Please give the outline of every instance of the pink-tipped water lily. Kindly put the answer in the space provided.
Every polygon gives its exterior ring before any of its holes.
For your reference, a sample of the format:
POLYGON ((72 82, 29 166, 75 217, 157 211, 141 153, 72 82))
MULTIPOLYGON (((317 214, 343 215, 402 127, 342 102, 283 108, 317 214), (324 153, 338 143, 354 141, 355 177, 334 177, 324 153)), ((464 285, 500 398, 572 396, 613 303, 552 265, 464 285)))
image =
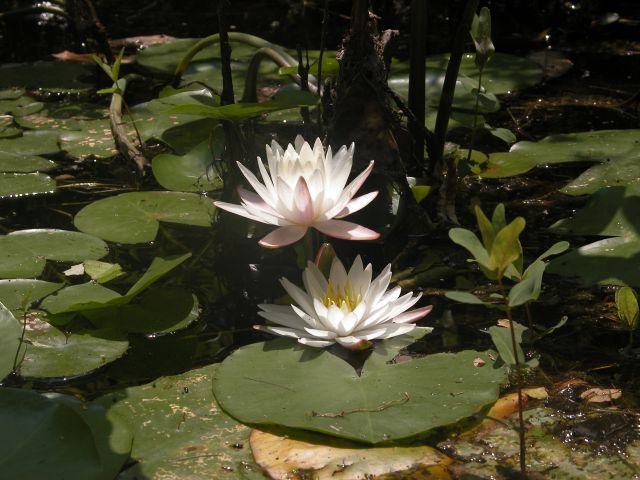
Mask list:
POLYGON ((379 192, 372 192, 353 198, 372 170, 374 162, 370 162, 367 168, 347 185, 347 181, 351 171, 354 149, 354 143, 348 149, 344 145, 333 155, 330 146, 326 153, 319 138, 312 148, 301 136, 297 136, 294 145, 289 144, 285 151, 275 140, 266 148, 268 170, 259 156, 258 166, 262 182, 245 166, 238 162, 239 168, 256 193, 239 188, 241 204, 237 205, 219 201, 214 203, 221 209, 264 223, 278 225, 277 229, 265 236, 258 244, 266 247, 275 248, 291 244, 301 239, 310 226, 331 237, 350 240, 371 240, 379 237, 378 233, 355 223, 338 219, 361 209, 373 200, 379 192))
POLYGON ((358 349, 368 346, 371 340, 389 338, 407 333, 417 328, 413 323, 430 313, 432 305, 408 311, 420 298, 422 294, 414 295, 410 292, 402 296, 400 286, 387 290, 391 277, 390 264, 373 281, 371 263, 364 267, 359 255, 348 272, 337 257, 333 259, 328 280, 311 261, 303 273, 304 290, 284 278, 280 282, 296 304, 288 305, 261 304, 259 315, 277 325, 256 326, 257 329, 279 335, 295 338, 302 344, 315 347, 324 347, 337 343, 349 349, 358 349))

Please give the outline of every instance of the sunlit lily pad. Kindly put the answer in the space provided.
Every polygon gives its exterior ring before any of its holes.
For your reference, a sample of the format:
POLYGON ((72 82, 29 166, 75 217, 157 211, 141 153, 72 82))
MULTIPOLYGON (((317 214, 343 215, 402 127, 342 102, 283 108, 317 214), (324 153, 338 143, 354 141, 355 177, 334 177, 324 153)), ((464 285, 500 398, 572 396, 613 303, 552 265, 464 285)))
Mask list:
POLYGON ((81 130, 94 121, 108 118, 108 109, 103 106, 91 103, 75 102, 71 103, 65 102, 49 102, 51 103, 41 104, 42 108, 35 112, 30 112, 24 108, 14 111, 15 120, 21 127, 31 129, 70 130, 81 130))
POLYGON ((0 237, 0 278, 27 278, 40 276, 47 260, 62 262, 76 262, 88 259, 100 259, 108 253, 108 247, 103 241, 96 237, 78 232, 50 229, 32 229, 13 232, 0 237))
POLYGON ((612 237, 591 243, 551 261, 548 270, 550 272, 576 278, 580 283, 588 285, 605 284, 640 286, 640 270, 637 266, 640 258, 640 217, 638 213, 640 206, 640 185, 625 187, 615 187, 603 188, 593 195, 587 205, 571 218, 558 221, 551 228, 554 232, 575 235, 608 236, 612 237))
POLYGON ((171 478, 209 480, 219 480, 227 477, 256 480, 264 478, 260 468, 253 463, 248 440, 249 429, 230 418, 218 408, 211 392, 211 379, 218 365, 210 365, 181 375, 159 378, 148 384, 130 388, 101 397, 96 402, 125 418, 134 432, 134 441, 131 456, 136 462, 118 477, 122 480, 133 480, 143 478, 171 478))
POLYGON ((4 478, 26 480, 57 479, 113 480, 129 456, 132 442, 131 430, 119 415, 95 404, 87 405, 72 397, 55 394, 40 394, 32 390, 1 388, 0 393, 0 421, 4 427, 0 431, 0 442, 3 446, 3 454, 0 460, 0 468, 4 478))
POLYGON ((28 324, 25 339, 27 343, 25 356, 19 367, 21 375, 28 377, 66 377, 88 373, 109 363, 121 357, 126 351, 129 345, 127 339, 120 333, 109 330, 89 330, 67 334, 48 324, 33 318, 28 324))
POLYGON ((6 152, 0 152, 0 172, 28 173, 31 172, 46 171, 56 167, 56 163, 42 157, 31 155, 24 155, 6 152))
POLYGON ((32 304, 62 288, 64 284, 31 279, 9 279, 7 280, 0 280, 0 301, 17 316, 21 316, 32 304))
POLYGON ((12 154, 11 157, 18 155, 25 156, 57 153, 60 149, 58 145, 58 132, 51 130, 37 130, 33 131, 25 131, 22 136, 11 139, 0 139, 0 159, 7 153, 12 154))
POLYGON ((440 353, 397 364, 387 363, 399 349, 403 339, 397 338, 379 343, 365 362, 360 377, 351 365, 326 350, 298 347, 293 340, 283 339, 253 344, 239 349, 223 362, 214 379, 213 388, 216 398, 226 412, 246 424, 272 424, 317 431, 330 435, 370 443, 376 443, 421 435, 434 428, 452 424, 478 413, 498 398, 500 385, 507 377, 504 369, 495 367, 487 352, 465 351, 454 354, 440 353), (485 360, 483 368, 474 366, 476 357, 485 360))
POLYGON ((0 380, 5 378, 13 369, 14 363, 19 355, 17 355, 21 344, 22 326, 16 319, 7 306, 3 305, 0 301, 0 380))
POLYGON ((75 130, 63 131, 60 135, 60 148, 68 153, 68 155, 81 159, 89 157, 104 158, 112 157, 118 153, 113 137, 109 120, 97 120, 87 121, 84 125, 82 130, 75 130))
POLYGON ((141 243, 153 241, 156 236, 160 221, 195 226, 207 227, 211 225, 215 207, 212 200, 204 196, 189 193, 149 191, 125 193, 93 202, 81 210, 74 219, 75 226, 80 230, 109 241, 124 243, 141 243))
POLYGON ((596 172, 589 170, 562 190, 566 193, 577 195, 591 193, 604 186, 624 185, 636 183, 640 172, 635 166, 640 158, 640 130, 604 130, 600 131, 552 135, 538 142, 522 141, 513 145, 509 152, 491 154, 485 170, 480 175, 488 178, 513 176, 524 173, 537 166, 560 163, 579 162, 592 162, 601 164, 594 167, 596 172), (595 173, 602 176, 596 178, 595 173))
POLYGON ((10 173, 0 172, 0 198, 9 197, 14 197, 16 198, 25 196, 47 194, 54 193, 57 187, 56 181, 47 175, 40 173, 10 173))

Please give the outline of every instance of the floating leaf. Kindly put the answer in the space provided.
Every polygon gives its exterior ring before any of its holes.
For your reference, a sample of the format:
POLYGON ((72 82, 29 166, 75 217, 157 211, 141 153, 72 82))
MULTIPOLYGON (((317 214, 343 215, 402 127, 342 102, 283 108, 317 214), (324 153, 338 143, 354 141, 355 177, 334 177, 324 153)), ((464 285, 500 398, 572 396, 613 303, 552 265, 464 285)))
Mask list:
POLYGON ((0 152, 0 172, 26 173, 51 170, 57 166, 55 162, 38 156, 28 155, 23 155, 15 153, 5 152, 0 152))
POLYGON ((25 480, 58 479, 113 480, 129 456, 132 442, 132 436, 128 426, 118 415, 94 404, 87 405, 72 397, 54 394, 43 395, 31 390, 1 388, 0 393, 0 421, 3 427, 0 431, 0 442, 3 446, 3 455, 0 459, 0 468, 6 478, 25 480))
POLYGON ((83 263, 83 271, 95 281, 99 283, 106 283, 124 274, 122 267, 118 264, 113 264, 105 262, 101 262, 96 260, 88 260, 83 263))
POLYGON ((86 123, 83 130, 78 131, 74 130, 65 131, 60 134, 60 148, 73 158, 84 159, 88 157, 103 158, 110 158, 118 153, 113 137, 109 120, 96 120, 86 123))
POLYGON ((0 88, 14 87, 18 86, 25 87, 30 90, 37 90, 43 93, 86 93, 94 88, 93 73, 91 69, 78 62, 46 61, 40 61, 31 63, 7 64, 0 66, 0 88))
POLYGON ((18 352, 21 345, 22 327, 8 308, 0 302, 0 380, 5 378, 13 369, 14 363, 17 357, 19 358, 18 352))
POLYGON ((638 180, 640 171, 633 165, 637 165, 640 130, 605 130, 577 133, 551 135, 538 142, 522 141, 513 145, 508 153, 492 153, 481 176, 490 178, 511 176, 525 173, 536 166, 572 162, 596 162, 604 164, 598 169, 602 175, 604 168, 608 174, 599 178, 597 182, 586 182, 586 176, 593 176, 588 169, 577 183, 571 183, 562 190, 566 193, 577 195, 592 193, 603 186, 632 184, 638 180))
POLYGON ((0 198, 9 197, 19 197, 33 195, 54 193, 57 187, 55 180, 45 174, 37 173, 8 173, 0 172, 0 198))
POLYGON ((27 377, 66 377, 85 374, 103 366, 121 357, 128 350, 129 343, 121 333, 107 330, 88 330, 67 334, 44 322, 37 320, 31 320, 28 326, 25 339, 27 343, 25 356, 19 367, 21 375, 27 377))
POLYGON ((46 296, 51 294, 63 287, 64 283, 56 283, 30 279, 11 279, 7 280, 0 280, 0 301, 15 315, 20 316, 33 304, 46 296))
POLYGON ((397 364, 387 364, 387 356, 379 353, 385 342, 379 343, 364 364, 361 376, 357 375, 352 366, 325 350, 294 346, 295 342, 287 338, 243 346, 224 361, 215 376, 213 387, 216 398, 228 413, 243 422, 254 424, 273 424, 316 431, 353 440, 374 443, 420 435, 433 428, 451 424, 475 414, 497 398, 500 384, 505 378, 505 370, 495 367, 487 354, 469 351, 452 354, 444 353, 432 355, 397 364), (488 365, 479 369, 473 366, 473 359, 482 357, 488 365))
POLYGON ((0 160, 8 154, 9 157, 13 157, 16 155, 23 156, 27 156, 47 154, 53 154, 60 151, 58 144, 58 132, 51 130, 39 130, 35 131, 25 131, 22 136, 11 139, 0 139, 0 160))
POLYGON ((622 396, 622 392, 620 389, 608 388, 610 389, 596 388, 591 388, 584 391, 580 394, 580 398, 590 403, 607 403, 620 398, 622 396))
POLYGON ((153 174, 160 185, 168 190, 188 192, 204 192, 222 188, 222 181, 214 166, 214 156, 211 151, 210 141, 206 140, 198 145, 184 155, 160 154, 153 158, 152 164, 153 174))
POLYGON ((126 193, 96 201, 83 208, 74 218, 74 225, 80 230, 110 241, 124 243, 141 243, 153 241, 156 236, 160 221, 187 225, 207 227, 211 225, 214 211, 213 201, 207 197, 189 193, 171 192, 150 192, 134 192, 126 193))
POLYGON ((286 480, 296 477, 297 472, 313 472, 314 478, 320 480, 345 480, 375 478, 389 474, 395 476, 402 475, 403 471, 418 469, 422 472, 427 472, 437 478, 442 478, 437 474, 443 474, 451 460, 435 449, 428 446, 363 448, 359 445, 345 442, 306 432, 300 433, 283 428, 280 435, 253 429, 250 436, 251 448, 255 460, 268 474, 271 479, 286 480))
POLYGON ((7 278, 18 278, 37 277, 42 273, 46 260, 62 262, 75 262, 87 259, 100 259, 108 253, 108 246, 100 239, 80 232, 51 229, 30 229, 13 232, 0 237, 0 277, 7 278))
POLYGON ((486 305, 486 303, 478 297, 470 292, 460 291, 447 291, 445 294, 446 298, 462 303, 471 304, 479 304, 486 305))
POLYGON ((173 478, 207 480, 218 480, 228 473, 233 478, 256 480, 264 478, 260 468, 254 464, 248 444, 249 429, 230 418, 217 407, 211 392, 211 379, 218 365, 211 365, 179 375, 159 378, 148 384, 129 388, 101 397, 95 402, 122 416, 133 430, 134 438, 131 456, 136 462, 120 474, 120 480, 168 477, 173 478))

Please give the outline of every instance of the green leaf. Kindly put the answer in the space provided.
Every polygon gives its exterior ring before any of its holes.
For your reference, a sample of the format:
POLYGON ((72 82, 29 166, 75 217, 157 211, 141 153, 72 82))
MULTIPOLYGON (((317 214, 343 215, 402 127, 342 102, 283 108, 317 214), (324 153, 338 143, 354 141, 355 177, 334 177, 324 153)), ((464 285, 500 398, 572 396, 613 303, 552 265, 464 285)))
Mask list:
POLYGON ((54 193, 57 187, 55 180, 45 174, 39 173, 8 173, 0 172, 0 198, 15 198, 43 194, 49 194, 54 193))
POLYGON ((181 255, 164 258, 156 257, 140 279, 128 290, 125 296, 133 298, 144 290, 188 259, 192 256, 191 252, 181 255))
POLYGON ((476 235, 476 234, 469 230, 461 228, 454 228, 449 231, 449 236, 452 241, 457 244, 468 250, 479 264, 487 268, 490 268, 489 255, 487 251, 482 244, 476 235))
POLYGON ((253 461, 248 439, 250 429, 229 417, 216 404, 211 391, 211 380, 217 368, 217 364, 190 371, 183 374, 158 378, 150 383, 105 395, 94 402, 103 406, 124 419, 133 431, 134 441, 131 453, 132 464, 119 475, 120 480, 168 477, 179 479, 217 480, 226 476, 247 480, 264 479, 261 469, 253 461))
POLYGON ((547 265, 546 263, 540 260, 536 260, 530 265, 524 273, 523 279, 513 286, 509 292, 508 298, 510 307, 514 307, 522 305, 530 301, 534 301, 538 299, 541 291, 543 274, 547 265))
POLYGON ((503 229, 507 225, 506 218, 506 214, 504 204, 500 203, 495 207, 492 217, 492 221, 493 229, 497 232, 503 229))
POLYGON ((16 319, 9 309, 0 302, 0 380, 4 379, 8 374, 12 372, 17 353, 21 346, 22 325, 16 319))
POLYGON ((521 364, 525 363, 525 358, 524 353, 521 347, 522 335, 527 328, 516 322, 512 322, 514 330, 516 345, 517 362, 514 354, 511 333, 511 329, 498 326, 489 327, 488 332, 501 358, 506 364, 511 366, 518 363, 521 364))
POLYGON ((109 241, 124 243, 141 243, 153 241, 156 237, 160 221, 186 225, 207 227, 211 225, 214 209, 213 200, 206 197, 190 193, 149 191, 125 193, 93 202, 78 212, 74 219, 74 225, 81 231, 92 234, 109 241))
POLYGON ((468 304, 479 304, 486 305, 486 303, 478 297, 470 292, 460 291, 445 291, 445 297, 458 302, 468 304))
POLYGON ((31 327, 27 329, 25 339, 27 343, 26 352, 23 360, 19 367, 21 375, 27 377, 66 377, 85 374, 97 369, 121 357, 128 350, 129 343, 121 333, 108 330, 90 330, 75 332, 67 334, 48 324, 41 322, 34 328, 35 322, 31 322, 31 327))
POLYGON ((18 153, 0 152, 0 172, 19 173, 27 173, 51 170, 58 165, 54 162, 38 156, 28 155, 23 155, 18 153))
POLYGON ((109 158, 119 154, 113 138, 110 121, 107 119, 99 119, 85 122, 82 130, 78 131, 73 130, 63 131, 59 137, 61 149, 67 152, 69 156, 80 159, 93 158, 109 158))
POLYGON ((569 248, 570 244, 566 241, 560 241, 553 245, 536 259, 536 261, 541 261, 551 256, 557 255, 564 252, 569 248))
POLYGON ((493 226, 480 207, 476 205, 474 209, 477 221, 478 226, 482 237, 482 242, 486 250, 490 251, 496 234, 499 230, 494 230, 493 226))
POLYGON ((517 139, 514 133, 510 130, 506 128, 490 128, 488 131, 491 135, 501 140, 507 144, 511 145, 515 143, 517 139))
POLYGON ((626 187, 620 186, 601 189, 590 198, 585 207, 578 211, 572 218, 559 220, 549 228, 553 231, 562 234, 577 235, 621 236, 636 238, 640 237, 640 217, 637 212, 640 211, 640 185, 626 187))
POLYGON ((118 264, 114 264, 92 260, 88 260, 83 263, 85 273, 91 277, 91 279, 99 283, 106 283, 124 274, 122 267, 118 264))
POLYGON ((42 273, 46 260, 62 262, 76 262, 88 259, 100 259, 108 253, 108 246, 100 239, 80 232, 49 229, 32 229, 17 231, 0 237, 0 277, 6 278, 37 277, 42 273))
POLYGON ((196 296, 184 289, 163 287, 151 289, 141 297, 141 302, 82 311, 82 315, 89 319, 93 325, 99 328, 106 328, 122 332, 152 334, 172 333, 187 327, 199 317, 199 304, 196 296))
POLYGON ((213 389, 216 398, 226 412, 245 423, 268 425, 274 424, 317 431, 330 435, 370 443, 377 443, 422 435, 434 428, 452 424, 477 413, 497 398, 500 384, 505 381, 505 370, 494 366, 487 353, 471 351, 430 355, 410 361, 395 364, 366 360, 359 377, 352 366, 325 350, 297 346, 292 340, 280 339, 246 346, 239 349, 226 359, 215 374, 213 389), (475 358, 482 358, 487 363, 482 367, 474 367, 475 358))
POLYGON ((635 330, 637 326, 640 311, 637 297, 633 289, 626 287, 622 287, 616 291, 615 300, 618 313, 621 320, 624 321, 630 330, 635 330))
POLYGON ((593 162, 602 163, 593 174, 589 168, 581 177, 564 188, 563 192, 573 195, 592 193, 604 186, 628 185, 637 183, 640 176, 638 161, 640 154, 637 147, 637 139, 640 134, 640 130, 603 130, 577 133, 551 135, 538 142, 522 141, 513 145, 509 152, 490 154, 485 170, 480 176, 491 178, 512 176, 524 173, 537 166, 574 162, 593 162))
MULTIPOLYGON (((188 192, 203 192, 222 188, 222 181, 220 175, 214 165, 214 155, 211 151, 210 141, 206 140, 183 155, 161 154, 153 158, 152 165, 153 174, 160 185, 168 190, 188 192)), ((217 145, 222 146, 219 139, 217 145)))
POLYGON ((547 272, 573 278, 582 285, 608 285, 633 286, 640 287, 640 270, 636 268, 630 268, 640 257, 640 237, 612 237, 586 245, 554 259, 549 262, 547 272))
POLYGON ((318 102, 318 98, 308 92, 298 92, 305 95, 301 95, 295 103, 280 102, 276 100, 272 100, 260 103, 239 103, 221 106, 193 105, 183 105, 174 107, 168 111, 168 113, 193 115, 220 120, 224 120, 241 121, 246 119, 276 111, 307 106, 315 106, 318 102))
POLYGON ((507 268, 513 263, 519 260, 522 255, 522 248, 519 241, 519 235, 524 229, 525 225, 525 221, 523 217, 518 217, 509 224, 498 232, 492 245, 489 256, 489 269, 493 271, 497 271, 498 277, 502 277, 507 268))
POLYGON ((132 435, 127 425, 120 416, 100 406, 92 404, 87 405, 72 397, 55 394, 42 395, 30 390, 2 388, 0 392, 0 423, 4 426, 0 431, 0 442, 3 446, 3 454, 0 460, 0 468, 6 478, 25 480, 58 479, 113 480, 129 456, 132 442, 132 435))
POLYGON ((63 287, 64 283, 56 283, 30 279, 10 279, 8 280, 0 280, 0 301, 15 315, 22 316, 27 309, 33 304, 46 296, 51 294, 63 287))

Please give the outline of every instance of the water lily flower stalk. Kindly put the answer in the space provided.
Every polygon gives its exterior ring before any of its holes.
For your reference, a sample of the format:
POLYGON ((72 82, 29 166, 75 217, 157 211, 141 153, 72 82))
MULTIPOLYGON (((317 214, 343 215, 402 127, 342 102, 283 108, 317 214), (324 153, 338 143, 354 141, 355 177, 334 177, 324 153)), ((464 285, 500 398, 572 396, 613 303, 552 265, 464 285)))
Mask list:
POLYGON ((372 281, 372 265, 363 266, 362 259, 358 255, 348 273, 338 257, 333 259, 328 280, 313 262, 309 262, 303 274, 304 290, 282 277, 281 284, 296 304, 288 305, 261 304, 259 315, 276 325, 258 325, 253 328, 274 334, 295 338, 302 344, 314 347, 325 347, 337 343, 349 349, 362 349, 370 345, 372 340, 389 338, 407 333, 418 327, 413 324, 433 310, 431 305, 408 311, 422 297, 411 292, 401 296, 400 286, 387 290, 392 275, 390 264, 372 281))
POLYGON ((350 240, 371 240, 379 237, 378 233, 363 226, 339 219, 363 208, 375 198, 378 192, 372 192, 353 198, 373 169, 374 161, 370 162, 367 168, 347 185, 347 181, 351 172, 354 149, 354 143, 348 149, 344 145, 333 155, 330 146, 325 154, 321 141, 317 138, 313 148, 298 135, 293 145, 289 144, 285 151, 276 141, 266 147, 268 170, 259 156, 258 166, 262 182, 247 168, 238 161, 238 166, 255 192, 240 188, 239 193, 241 201, 240 205, 217 201, 217 207, 259 222, 278 226, 278 228, 261 239, 259 243, 263 247, 275 248, 288 245, 300 240, 311 227, 331 237, 350 240))

